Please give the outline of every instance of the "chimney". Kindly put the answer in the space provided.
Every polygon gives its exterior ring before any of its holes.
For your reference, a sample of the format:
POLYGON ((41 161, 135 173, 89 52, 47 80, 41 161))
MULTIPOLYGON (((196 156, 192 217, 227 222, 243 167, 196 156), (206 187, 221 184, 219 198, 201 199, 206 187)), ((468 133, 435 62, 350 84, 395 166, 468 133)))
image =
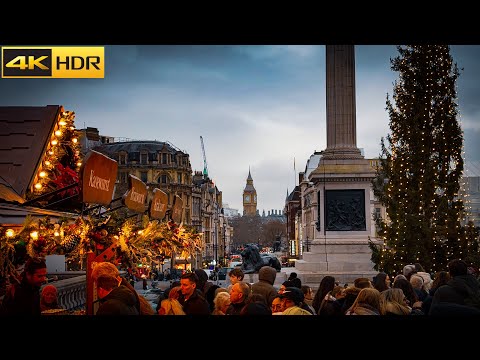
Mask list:
POLYGON ((89 140, 96 141, 100 141, 99 130, 96 128, 91 127, 87 127, 86 130, 86 138, 89 140))

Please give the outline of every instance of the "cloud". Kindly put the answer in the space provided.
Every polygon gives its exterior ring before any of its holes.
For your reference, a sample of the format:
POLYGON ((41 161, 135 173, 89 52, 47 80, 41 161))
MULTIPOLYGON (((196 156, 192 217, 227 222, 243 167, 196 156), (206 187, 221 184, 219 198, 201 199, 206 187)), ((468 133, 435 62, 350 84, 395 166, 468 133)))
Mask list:
MULTIPOLYGON (((64 105, 67 110, 75 111, 77 127, 97 127, 102 135, 127 138, 167 141, 189 154, 193 170, 203 170, 203 158, 199 136, 203 135, 209 172, 223 194, 223 200, 242 214, 242 194, 250 166, 258 196, 258 210, 283 209, 287 187, 291 192, 298 181, 298 172, 303 171, 307 161, 314 151, 324 150, 326 145, 325 45, 287 45, 232 46, 228 45, 184 45, 106 46, 106 79, 0 79, 0 105, 43 106, 49 104, 64 105), (293 158, 296 162, 296 175, 293 168, 293 158)), ((377 157, 380 152, 380 139, 390 132, 388 115, 385 109, 386 94, 393 94, 393 83, 398 75, 390 69, 390 58, 398 55, 394 45, 360 45, 355 47, 356 63, 356 116, 357 146, 365 150, 366 157, 377 157)), ((452 46, 452 55, 463 70, 458 80, 458 97, 462 126, 465 131, 466 159, 479 159, 480 111, 480 67, 478 63, 480 46, 452 46)))

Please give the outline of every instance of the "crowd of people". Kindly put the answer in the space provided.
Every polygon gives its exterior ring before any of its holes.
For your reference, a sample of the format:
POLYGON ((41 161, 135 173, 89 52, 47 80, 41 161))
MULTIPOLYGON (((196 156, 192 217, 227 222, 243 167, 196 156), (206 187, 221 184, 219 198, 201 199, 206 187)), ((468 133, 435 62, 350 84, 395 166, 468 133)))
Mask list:
MULTIPOLYGON (((448 262, 448 269, 432 274, 426 273, 420 263, 406 265, 401 273, 392 278, 389 274, 380 271, 372 280, 360 276, 350 285, 340 285, 333 276, 325 275, 315 292, 311 286, 303 284, 297 273, 291 272, 288 279, 278 289, 274 286, 277 272, 273 267, 263 265, 258 274, 258 281, 252 284, 245 282, 243 270, 237 266, 229 272, 230 285, 224 288, 210 281, 206 272, 202 269, 186 272, 165 291, 154 309, 146 298, 135 290, 131 283, 121 276, 118 267, 109 262, 100 262, 92 269, 92 279, 96 286, 99 304, 95 315, 301 315, 335 316, 356 315, 380 315, 387 316, 410 315, 480 315, 480 286, 476 273, 462 260, 456 259, 448 262)), ((0 306, 0 315, 35 315, 64 312, 58 301, 58 291, 53 284, 44 285, 47 273, 45 261, 41 259, 29 259, 26 263, 20 279, 9 287, 0 306)))

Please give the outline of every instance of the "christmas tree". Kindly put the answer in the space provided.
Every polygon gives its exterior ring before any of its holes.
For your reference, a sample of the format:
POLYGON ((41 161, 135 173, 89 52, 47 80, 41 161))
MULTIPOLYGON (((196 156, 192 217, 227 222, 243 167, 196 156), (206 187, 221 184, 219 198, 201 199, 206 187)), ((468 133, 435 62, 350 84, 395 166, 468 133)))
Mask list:
POLYGON ((393 90, 393 103, 388 95, 386 102, 390 120, 390 133, 381 140, 380 165, 373 183, 374 193, 386 209, 386 216, 375 218, 383 246, 370 245, 373 251, 372 259, 376 265, 376 269, 392 274, 400 273, 404 265, 420 262, 427 271, 447 270, 447 262, 455 258, 472 259, 478 257, 478 232, 471 222, 467 222, 464 203, 459 194, 464 165, 462 154, 463 146, 463 135, 458 119, 458 109, 456 89, 456 81, 459 76, 459 70, 450 53, 450 47, 445 45, 416 45, 412 46, 398 46, 399 55, 391 60, 391 69, 400 73, 393 90))

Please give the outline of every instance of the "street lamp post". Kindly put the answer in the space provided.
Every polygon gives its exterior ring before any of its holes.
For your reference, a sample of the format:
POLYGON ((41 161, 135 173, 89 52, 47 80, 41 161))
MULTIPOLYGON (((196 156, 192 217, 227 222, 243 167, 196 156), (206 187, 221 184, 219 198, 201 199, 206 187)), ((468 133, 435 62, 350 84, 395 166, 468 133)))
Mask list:
POLYGON ((227 260, 226 262, 227 257, 226 252, 226 228, 224 223, 223 232, 223 249, 224 265, 226 268, 227 264, 227 260))

